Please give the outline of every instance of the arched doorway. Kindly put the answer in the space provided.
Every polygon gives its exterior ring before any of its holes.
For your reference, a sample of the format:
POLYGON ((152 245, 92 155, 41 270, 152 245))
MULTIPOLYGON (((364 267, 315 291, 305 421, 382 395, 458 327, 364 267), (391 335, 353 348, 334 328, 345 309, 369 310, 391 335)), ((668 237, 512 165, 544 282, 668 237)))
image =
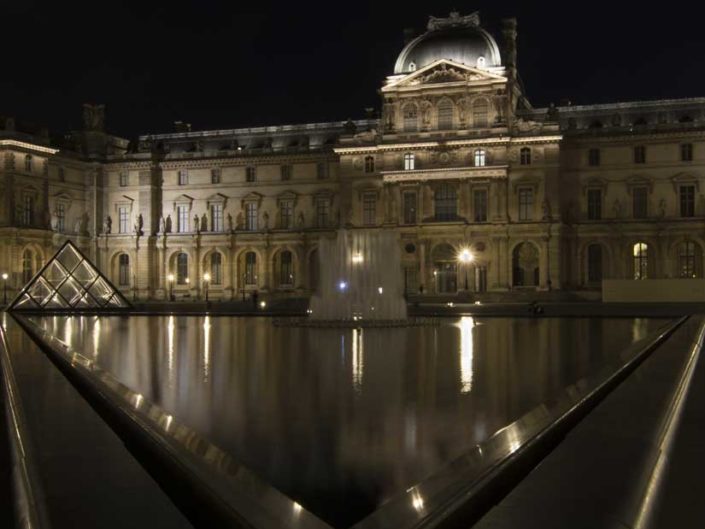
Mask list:
POLYGON ((512 261, 513 277, 512 285, 515 287, 535 287, 539 285, 539 254, 536 246, 528 242, 523 242, 516 246, 513 251, 512 261))
POLYGON ((442 244, 433 249, 432 256, 436 289, 436 293, 457 293, 457 277, 458 269, 457 258, 455 249, 450 244, 442 244))

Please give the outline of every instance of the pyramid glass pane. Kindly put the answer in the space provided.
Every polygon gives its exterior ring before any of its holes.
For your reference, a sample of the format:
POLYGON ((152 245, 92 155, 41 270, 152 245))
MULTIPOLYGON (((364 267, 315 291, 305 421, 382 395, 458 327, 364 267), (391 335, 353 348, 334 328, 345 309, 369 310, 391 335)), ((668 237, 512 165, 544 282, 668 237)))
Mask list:
POLYGON ((72 306, 76 303, 81 296, 83 289, 78 285, 73 278, 69 278, 59 287, 58 291, 67 302, 72 306), (79 288, 81 289, 79 292, 79 288))
POLYGON ((85 288, 88 288, 98 276, 98 273, 89 265, 87 261, 84 261, 76 267, 72 273, 73 277, 85 288))
POLYGON ((67 276, 66 270, 56 261, 52 261, 47 267, 42 275, 48 282, 52 286, 56 288, 62 283, 67 276))
POLYGON ((56 258, 68 271, 72 271, 83 259, 81 255, 74 247, 70 245, 66 245, 59 252, 56 257, 56 258))
POLYGON ((25 293, 20 298, 16 303, 15 307, 19 308, 30 309, 28 308, 35 309, 39 307, 35 302, 29 295, 25 293))
POLYGON ((33 298, 40 304, 44 304, 53 293, 54 289, 49 285, 43 277, 39 277, 36 282, 35 282, 27 289, 27 293, 33 298))
POLYGON ((114 293, 114 290, 108 285, 106 281, 100 278, 94 282, 94 284, 90 287, 89 291, 99 302, 103 304, 107 303, 114 293))
POLYGON ((44 308, 51 309, 65 309, 70 308, 66 302, 58 293, 54 293, 48 300, 44 305, 44 308))

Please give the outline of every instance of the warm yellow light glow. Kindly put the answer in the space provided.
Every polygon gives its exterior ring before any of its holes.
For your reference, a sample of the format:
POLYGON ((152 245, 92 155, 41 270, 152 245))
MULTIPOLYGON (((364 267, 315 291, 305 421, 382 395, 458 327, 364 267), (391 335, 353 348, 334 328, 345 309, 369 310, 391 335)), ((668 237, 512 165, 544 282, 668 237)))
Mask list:
POLYGON ((3 273, 2 275, 2 279, 5 280, 7 280, 9 276, 8 275, 7 273, 3 273))
POLYGON ((466 247, 461 249, 458 254, 458 260, 466 264, 471 262, 474 260, 474 256, 469 248, 466 247))
POLYGON ((205 273, 203 276, 203 278, 205 282, 209 282, 211 278, 210 274, 209 273, 205 273))
POLYGON ((97 358, 99 354, 99 342, 101 327, 100 318, 96 317, 93 328, 93 354, 94 358, 97 358))
POLYGON ((174 274, 168 274, 167 279, 169 282, 173 282, 175 278, 174 274))
POLYGON ((56 154, 59 150, 37 145, 19 141, 13 140, 0 140, 0 146, 6 146, 17 147, 43 153, 52 154, 56 154))
POLYGON ((203 381, 207 383, 209 376, 210 365, 211 349, 211 333, 210 335, 211 327, 210 316, 206 316, 203 323, 204 335, 203 358, 203 367, 204 371, 203 376, 203 381))
POLYGON ((360 328, 354 328, 352 331, 352 379, 355 390, 359 392, 361 389, 363 381, 364 367, 364 354, 362 336, 363 330, 360 328))
POLYGON ((424 503, 423 499, 419 493, 418 491, 414 490, 412 493, 412 506, 419 512, 423 510, 424 508, 424 503))
POLYGON ((472 317, 462 317, 457 326, 460 330, 460 373, 461 393, 468 393, 472 390, 473 374, 473 355, 474 351, 473 334, 473 329, 476 323, 472 317))
POLYGON ((260 307, 264 309, 267 305, 265 301, 261 301, 260 303, 260 307))
POLYGON ((188 284, 190 283, 190 278, 186 277, 188 278, 185 278, 185 283, 188 284))
POLYGON ((172 385, 174 380, 174 348, 175 320, 173 315, 170 315, 168 320, 167 329, 167 338, 168 342, 167 355, 167 364, 169 385, 172 385))
POLYGON ((363 262, 364 261, 363 257, 361 253, 357 253, 352 256, 352 262, 358 264, 363 262))

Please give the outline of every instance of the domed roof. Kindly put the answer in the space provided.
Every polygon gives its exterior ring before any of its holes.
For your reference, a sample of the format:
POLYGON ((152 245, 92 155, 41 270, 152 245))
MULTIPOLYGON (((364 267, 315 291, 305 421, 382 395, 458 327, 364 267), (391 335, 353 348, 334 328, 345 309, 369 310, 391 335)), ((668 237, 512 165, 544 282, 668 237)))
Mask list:
POLYGON ((448 18, 440 18, 430 17, 427 32, 409 42, 404 48, 397 59, 394 70, 395 74, 408 73, 422 68, 440 59, 445 59, 473 67, 489 68, 502 66, 498 45, 491 35, 479 26, 479 15, 475 13, 462 17, 452 12, 448 18))

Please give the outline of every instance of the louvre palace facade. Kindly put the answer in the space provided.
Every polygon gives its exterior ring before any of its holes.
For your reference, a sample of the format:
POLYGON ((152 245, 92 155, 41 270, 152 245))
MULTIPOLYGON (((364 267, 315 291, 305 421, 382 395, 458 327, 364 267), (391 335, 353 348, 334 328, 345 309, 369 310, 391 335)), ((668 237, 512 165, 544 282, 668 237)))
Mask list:
POLYGON ((233 300, 254 291, 269 296, 306 296, 316 289, 319 266, 317 247, 320 237, 334 237, 338 229, 397 230, 403 255, 401 270, 408 293, 431 295, 471 292, 475 297, 551 290, 599 299, 603 279, 702 278, 705 199, 700 183, 705 175, 705 98, 542 108, 534 108, 525 96, 517 74, 516 19, 505 19, 497 39, 482 28, 478 14, 430 18, 425 32, 407 41, 385 83, 379 88, 380 112, 361 120, 226 130, 192 131, 189 125, 177 122, 174 134, 146 134, 131 142, 107 133, 103 106, 84 105, 83 127, 55 142, 45 130, 26 128, 12 118, 0 118, 0 248, 0 268, 9 274, 7 285, 10 295, 30 279, 68 237, 81 247, 130 299, 203 299, 206 279, 211 299, 233 300), (460 249, 470 250, 471 259, 458 259, 460 249))

